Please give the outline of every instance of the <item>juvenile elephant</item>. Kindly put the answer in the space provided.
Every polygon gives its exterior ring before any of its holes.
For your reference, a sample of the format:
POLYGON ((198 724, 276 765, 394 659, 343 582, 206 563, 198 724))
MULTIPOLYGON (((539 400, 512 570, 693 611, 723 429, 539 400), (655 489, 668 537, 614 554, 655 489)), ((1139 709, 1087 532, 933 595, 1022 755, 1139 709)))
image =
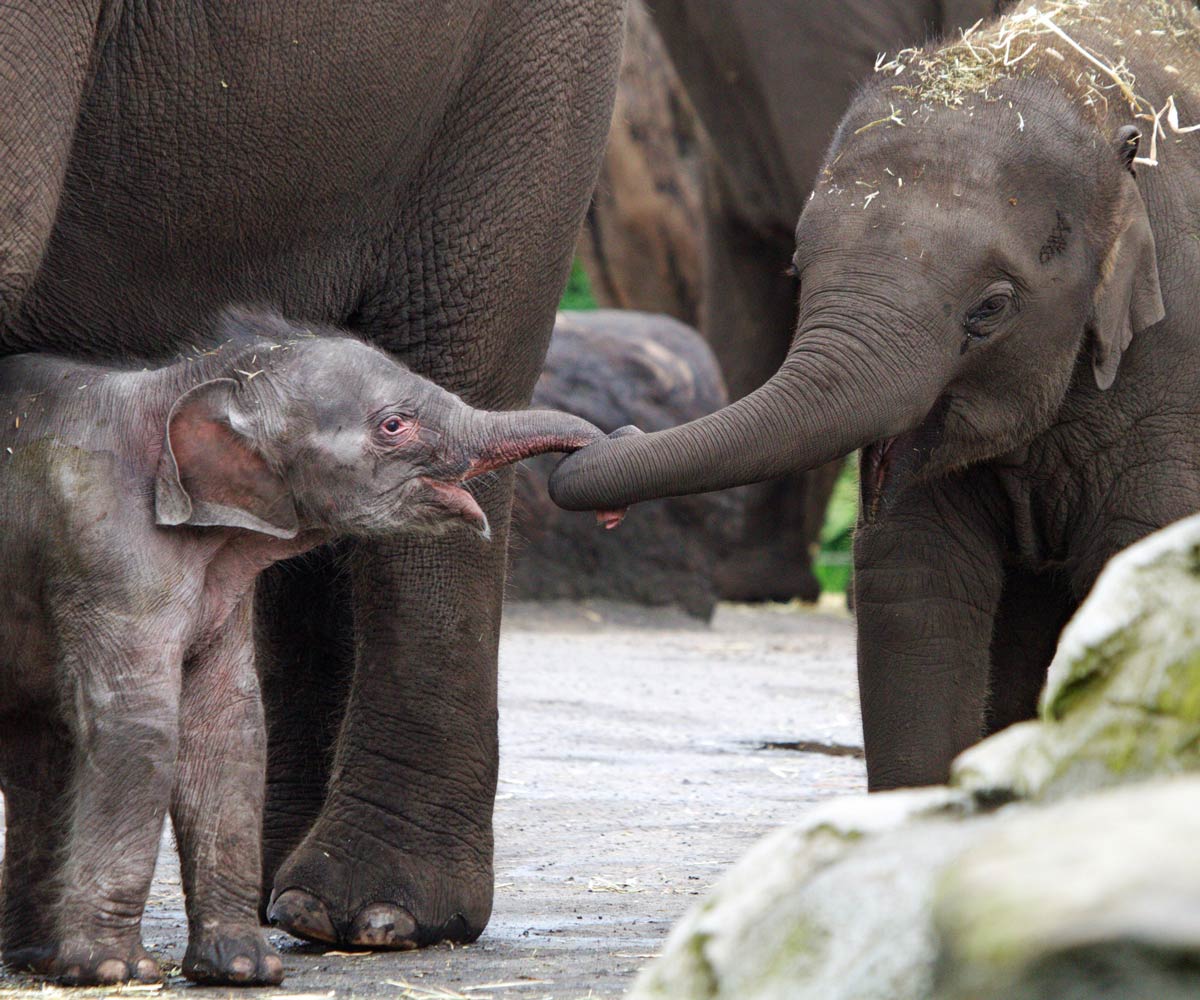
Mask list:
POLYGON ((463 482, 533 454, 576 448, 602 435, 585 420, 549 411, 481 412, 359 341, 334 335, 319 337, 270 317, 231 317, 224 326, 231 343, 170 367, 129 373, 42 355, 20 355, 0 361, 0 445, 7 457, 0 495, 0 777, 8 823, 2 919, 4 959, 80 984, 157 979, 160 970, 141 945, 140 926, 168 803, 180 851, 190 931, 184 975, 204 983, 279 983, 283 964, 257 927, 266 740, 254 661, 250 606, 255 577, 267 566, 343 535, 378 539, 408 533, 443 533, 456 522, 488 537, 488 519, 463 482))
MULTIPOLYGON (((613 135, 589 219, 585 255, 599 291, 620 307, 664 311, 701 299, 700 317, 676 310, 674 316, 699 327, 716 352, 733 399, 762 386, 783 360, 796 324, 797 283, 788 273, 796 220, 812 189, 828 142, 862 80, 871 75, 878 54, 939 36, 950 37, 995 13, 1003 0, 653 0, 653 26, 640 11, 631 20, 631 42, 619 92, 613 135), (661 47, 652 29, 656 25, 703 128, 697 137, 690 110, 671 91, 677 80, 659 65, 634 62, 656 58, 661 47), (648 86, 666 90, 654 100, 637 90, 648 86)), ((745 491, 749 507, 740 547, 720 568, 720 587, 729 600, 816 599, 820 591, 808 556, 823 526, 825 511, 841 462, 745 491)))
MULTIPOLYGON (((625 0, 302 0, 282 4, 274 0, 9 0, 0 9, 0 355, 41 350, 98 360, 168 359, 201 336, 211 316, 230 303, 267 304, 290 316, 349 329, 477 406, 503 410, 528 405, 608 129, 625 0)), ((269 737, 263 897, 278 924, 303 937, 357 946, 401 947, 478 936, 489 918, 492 896, 492 812, 497 768, 496 660, 512 481, 505 470, 476 487, 495 541, 468 536, 394 539, 310 555, 263 581, 259 620, 269 737)))
POLYGON ((1200 507, 1200 135, 1186 130, 1200 119, 1200 11, 1192 1, 1059 3, 1049 14, 1030 4, 950 47, 900 52, 849 108, 796 232, 801 318, 789 357, 765 387, 717 414, 666 432, 598 444, 566 460, 552 481, 552 495, 567 507, 588 507, 725 487, 813 467, 861 447, 861 514, 855 554, 860 684, 870 785, 876 789, 943 781, 953 756, 980 737, 1031 714, 1060 630, 1115 551, 1200 507))

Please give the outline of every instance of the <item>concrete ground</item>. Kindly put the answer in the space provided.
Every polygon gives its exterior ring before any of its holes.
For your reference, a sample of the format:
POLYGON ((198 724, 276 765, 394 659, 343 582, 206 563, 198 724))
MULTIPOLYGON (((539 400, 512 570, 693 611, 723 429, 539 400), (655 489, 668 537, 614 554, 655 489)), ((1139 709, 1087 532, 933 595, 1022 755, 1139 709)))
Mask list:
MULTIPOLYGON (((620 997, 659 947, 673 922, 762 833, 797 816, 809 802, 865 788, 849 619, 838 615, 783 608, 721 607, 711 628, 669 613, 600 604, 510 607, 501 649, 501 773, 496 815, 496 893, 493 919, 481 940, 467 947, 440 946, 417 953, 351 955, 312 948, 281 934, 272 935, 284 954, 288 980, 278 990, 240 991, 188 988, 177 972, 186 941, 177 863, 166 839, 145 921, 146 944, 174 973, 164 988, 130 988, 128 995, 183 990, 193 998, 261 995, 286 998, 396 997, 411 1000, 576 1000, 620 997)), ((43 998, 83 992, 43 988, 31 980, 0 974, 0 997, 33 991, 43 998)))

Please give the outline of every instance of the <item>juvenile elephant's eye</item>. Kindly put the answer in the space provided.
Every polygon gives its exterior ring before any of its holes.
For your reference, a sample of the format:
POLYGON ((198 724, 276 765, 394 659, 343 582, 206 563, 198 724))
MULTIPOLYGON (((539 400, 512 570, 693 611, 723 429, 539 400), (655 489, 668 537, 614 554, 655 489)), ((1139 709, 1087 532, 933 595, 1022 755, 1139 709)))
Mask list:
POLYGON ((1007 307, 1008 297, 1004 295, 993 295, 980 304, 972 313, 970 319, 975 320, 984 320, 993 318, 1001 313, 1007 307))
POLYGON ((996 291, 989 295, 968 313, 964 322, 965 329, 968 335, 980 339, 986 337, 990 331, 985 328, 988 324, 996 320, 1004 314, 1012 302, 1012 295, 1007 291, 996 291))

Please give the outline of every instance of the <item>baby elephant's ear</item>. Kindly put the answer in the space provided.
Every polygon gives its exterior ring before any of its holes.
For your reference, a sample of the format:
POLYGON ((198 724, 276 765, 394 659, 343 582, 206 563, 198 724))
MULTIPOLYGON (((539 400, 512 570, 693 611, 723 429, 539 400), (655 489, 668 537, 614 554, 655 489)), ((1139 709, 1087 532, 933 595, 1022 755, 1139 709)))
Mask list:
POLYGON ((195 387, 178 399, 169 414, 156 480, 156 522, 161 525, 222 526, 244 528, 282 539, 292 539, 299 531, 293 499, 285 481, 271 470, 250 440, 237 431, 238 416, 235 401, 236 381, 218 378, 195 387))
POLYGON ((1130 172, 1123 178, 1123 190, 1116 228, 1117 235, 1101 267, 1101 281, 1094 295, 1091 328, 1093 340, 1093 365, 1096 384, 1102 389, 1108 389, 1115 380, 1122 355, 1132 341, 1133 335, 1161 321, 1165 315, 1157 266, 1155 242, 1146 208, 1133 176, 1133 166, 1139 137, 1136 129, 1129 127, 1118 132, 1118 152, 1130 172))

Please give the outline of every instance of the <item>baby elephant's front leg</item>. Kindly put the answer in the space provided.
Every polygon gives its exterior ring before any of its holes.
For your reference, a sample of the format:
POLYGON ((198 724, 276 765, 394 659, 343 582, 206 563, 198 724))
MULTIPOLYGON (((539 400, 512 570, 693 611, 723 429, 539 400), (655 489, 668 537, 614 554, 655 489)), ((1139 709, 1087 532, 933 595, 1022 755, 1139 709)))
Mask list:
POLYGON ((283 977, 282 961, 259 927, 257 912, 261 862, 261 831, 265 778, 265 731, 251 637, 250 597, 229 618, 220 636, 185 667, 181 714, 181 741, 172 814, 180 854, 189 926, 189 942, 183 965, 184 974, 195 982, 216 985, 279 984, 283 977))

